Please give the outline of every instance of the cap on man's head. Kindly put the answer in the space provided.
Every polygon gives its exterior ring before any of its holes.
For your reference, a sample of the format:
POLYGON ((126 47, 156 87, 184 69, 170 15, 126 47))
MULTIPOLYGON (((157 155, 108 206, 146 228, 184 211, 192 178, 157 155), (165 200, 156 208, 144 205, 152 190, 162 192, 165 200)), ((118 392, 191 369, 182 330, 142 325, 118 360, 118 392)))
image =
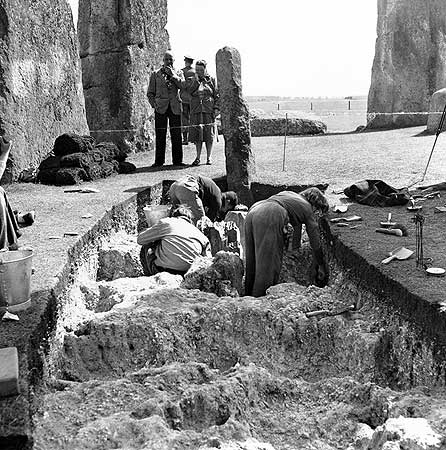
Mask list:
POLYGON ((194 61, 194 57, 193 59, 190 55, 185 55, 184 58, 184 60, 188 60, 192 62, 194 61))

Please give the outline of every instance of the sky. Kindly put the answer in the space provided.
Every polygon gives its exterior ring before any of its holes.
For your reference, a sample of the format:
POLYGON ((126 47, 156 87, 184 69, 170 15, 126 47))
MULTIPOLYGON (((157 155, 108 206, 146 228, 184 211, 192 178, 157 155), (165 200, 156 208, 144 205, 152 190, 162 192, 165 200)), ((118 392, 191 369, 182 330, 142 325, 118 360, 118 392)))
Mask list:
MULTIPOLYGON (((234 47, 241 53, 243 95, 270 95, 300 97, 330 97, 356 95, 367 95, 370 84, 376 37, 377 0, 224 0, 168 0, 168 29, 171 47, 179 69, 183 66, 183 56, 187 54, 207 61, 209 72, 215 76, 215 53, 224 46, 234 47)), ((68 0, 75 9, 79 0, 68 0)))

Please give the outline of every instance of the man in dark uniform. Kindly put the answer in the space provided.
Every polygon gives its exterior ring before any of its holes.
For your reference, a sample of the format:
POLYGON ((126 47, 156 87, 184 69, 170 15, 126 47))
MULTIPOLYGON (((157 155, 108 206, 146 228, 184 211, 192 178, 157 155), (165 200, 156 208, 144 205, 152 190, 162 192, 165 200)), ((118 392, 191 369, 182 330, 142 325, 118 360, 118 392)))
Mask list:
POLYGON ((173 165, 184 166, 181 136, 181 104, 179 94, 179 90, 186 87, 182 71, 176 71, 173 67, 174 58, 171 52, 167 51, 164 56, 162 67, 151 75, 147 94, 150 105, 155 109, 155 132, 156 144, 155 161, 152 167, 159 167, 165 164, 165 158, 167 127, 169 122, 169 126, 172 146, 172 161, 173 165))
POLYGON ((214 222, 217 218, 224 218, 224 216, 229 210, 233 210, 238 205, 238 198, 235 192, 231 191, 222 193, 220 189, 212 179, 204 176, 196 176, 186 175, 173 183, 169 190, 170 199, 173 205, 184 204, 191 208, 194 224, 205 215, 214 222))
POLYGON ((305 224, 315 260, 318 279, 325 279, 327 275, 326 266, 321 246, 318 224, 314 211, 327 212, 329 207, 327 201, 320 190, 316 188, 308 188, 299 194, 289 191, 283 191, 265 200, 256 203, 250 208, 245 221, 245 249, 246 261, 245 294, 257 297, 265 295, 266 290, 278 282, 282 264, 286 228, 289 222, 294 228, 294 232, 300 240, 302 224, 305 224))
POLYGON ((193 58, 187 55, 184 57, 185 67, 181 69, 183 73, 184 78, 186 82, 186 87, 180 90, 180 95, 182 106, 182 123, 183 145, 188 145, 188 128, 190 124, 190 107, 191 95, 188 90, 188 86, 189 82, 195 78, 195 71, 192 66, 193 58))

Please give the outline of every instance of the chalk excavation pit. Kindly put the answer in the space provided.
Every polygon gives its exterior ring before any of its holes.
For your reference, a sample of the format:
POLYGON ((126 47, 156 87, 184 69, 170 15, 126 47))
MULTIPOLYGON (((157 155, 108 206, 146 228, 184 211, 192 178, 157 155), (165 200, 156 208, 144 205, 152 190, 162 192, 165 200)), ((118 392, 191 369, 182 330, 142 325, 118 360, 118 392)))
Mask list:
POLYGON ((281 284, 271 288, 263 298, 236 296, 242 285, 243 266, 238 256, 227 252, 218 253, 209 264, 201 262, 186 279, 165 272, 152 277, 141 277, 135 236, 119 231, 99 254, 97 272, 102 280, 94 280, 81 270, 69 294, 77 313, 59 318, 59 349, 53 352, 50 370, 52 376, 40 400, 40 407, 34 416, 34 448, 39 450, 172 449, 278 450, 283 449, 327 450, 336 449, 430 450, 446 448, 446 404, 431 346, 418 338, 414 331, 380 301, 355 285, 332 264, 332 284, 324 289, 294 283, 297 278, 302 284, 306 277, 300 268, 306 266, 310 251, 306 244, 297 256, 286 253, 281 284), (339 310, 348 305, 356 305, 358 310, 337 315, 308 317, 306 313, 317 310, 339 310), (193 287, 198 287, 219 290, 220 296, 193 287))

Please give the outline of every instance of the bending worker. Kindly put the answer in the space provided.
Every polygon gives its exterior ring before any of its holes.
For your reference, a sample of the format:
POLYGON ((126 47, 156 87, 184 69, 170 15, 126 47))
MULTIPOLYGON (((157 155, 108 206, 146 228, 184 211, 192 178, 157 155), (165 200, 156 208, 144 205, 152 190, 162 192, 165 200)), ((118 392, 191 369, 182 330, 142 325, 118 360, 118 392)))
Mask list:
POLYGON ((267 289, 278 282, 282 264, 285 241, 286 226, 290 223, 294 228, 294 232, 300 241, 302 224, 305 224, 316 263, 317 278, 321 280, 326 279, 327 273, 321 245, 318 224, 314 212, 326 213, 329 207, 328 203, 321 191, 316 188, 308 188, 299 194, 289 191, 283 191, 265 200, 256 203, 250 208, 245 221, 245 249, 246 261, 245 294, 257 297, 265 295, 267 289))
POLYGON ((195 259, 199 256, 211 256, 209 242, 206 236, 192 224, 192 215, 190 209, 183 205, 172 210, 169 218, 162 219, 156 224, 140 233, 136 242, 142 246, 140 257, 144 272, 146 276, 154 275, 160 272, 165 271, 174 274, 184 275, 189 269, 195 259))
POLYGON ((225 213, 234 209, 238 203, 238 198, 236 193, 232 191, 222 193, 220 189, 212 179, 204 176, 196 176, 186 175, 173 183, 169 190, 170 199, 173 205, 185 204, 191 208, 194 224, 205 215, 214 222, 217 218, 224 218, 225 213))

